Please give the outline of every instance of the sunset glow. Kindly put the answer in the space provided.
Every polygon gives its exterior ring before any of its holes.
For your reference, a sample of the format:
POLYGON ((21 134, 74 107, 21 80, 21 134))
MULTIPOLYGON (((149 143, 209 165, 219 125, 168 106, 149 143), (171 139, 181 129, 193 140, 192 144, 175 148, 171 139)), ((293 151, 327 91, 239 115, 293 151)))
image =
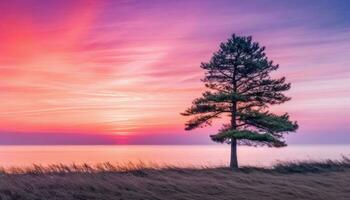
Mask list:
POLYGON ((216 124, 211 128, 187 132, 183 130, 186 119, 179 114, 205 89, 200 80, 204 73, 200 68, 200 63, 208 60, 221 42, 226 40, 233 33, 251 36, 267 48, 267 55, 281 66, 276 76, 286 76, 288 81, 292 83, 292 89, 287 93, 293 100, 281 106, 272 107, 274 111, 288 111, 293 119, 299 122, 300 130, 288 139, 292 142, 333 143, 349 142, 350 94, 350 13, 341 2, 321 1, 317 4, 305 2, 301 4, 274 1, 274 5, 261 1, 242 2, 226 1, 79 1, 14 1, 0 2, 0 144, 11 144, 170 144, 210 143, 208 135, 218 128, 216 124), (332 140, 327 138, 332 133, 332 140))

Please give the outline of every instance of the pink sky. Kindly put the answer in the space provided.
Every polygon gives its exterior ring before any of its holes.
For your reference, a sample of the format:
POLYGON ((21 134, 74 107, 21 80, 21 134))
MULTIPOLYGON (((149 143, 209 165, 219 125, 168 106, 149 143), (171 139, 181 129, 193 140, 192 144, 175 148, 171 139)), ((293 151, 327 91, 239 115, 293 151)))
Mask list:
POLYGON ((186 119, 179 115, 205 88, 200 81, 204 73, 199 66, 201 61, 207 61, 221 42, 226 40, 231 34, 252 35, 255 40, 267 47, 267 55, 281 66, 276 76, 285 75, 292 84, 292 88, 287 94, 294 99, 284 105, 271 108, 277 112, 289 111, 293 120, 299 121, 300 131, 287 139, 293 143, 339 143, 350 142, 350 58, 350 40, 349 3, 340 1, 336 3, 326 1, 282 3, 266 1, 252 1, 248 3, 228 1, 44 1, 0 1, 1 24, 0 28, 0 144, 89 144, 210 143, 209 135, 216 131, 219 122, 211 128, 187 132, 183 130, 186 119))

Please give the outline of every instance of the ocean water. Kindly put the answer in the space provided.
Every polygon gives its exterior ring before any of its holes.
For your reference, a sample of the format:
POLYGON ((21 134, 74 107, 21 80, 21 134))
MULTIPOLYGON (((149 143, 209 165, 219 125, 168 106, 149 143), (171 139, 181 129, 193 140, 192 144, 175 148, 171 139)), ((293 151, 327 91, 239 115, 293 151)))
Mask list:
MULTIPOLYGON (((0 166, 6 167, 17 166, 21 167, 36 164, 44 165, 61 163, 64 164, 70 164, 74 163, 79 164, 85 163, 94 164, 106 162, 122 164, 130 162, 136 163, 141 162, 149 164, 185 166, 191 166, 195 167, 204 166, 217 166, 228 165, 229 161, 230 150, 229 145, 125 145, 115 146, 111 145, 87 146, 65 146, 0 146, 0 166)), ((279 161, 312 160, 340 159, 344 156, 350 157, 350 145, 292 145, 282 148, 255 147, 238 146, 238 154, 239 164, 242 166, 252 165, 257 166, 270 166, 279 161)))

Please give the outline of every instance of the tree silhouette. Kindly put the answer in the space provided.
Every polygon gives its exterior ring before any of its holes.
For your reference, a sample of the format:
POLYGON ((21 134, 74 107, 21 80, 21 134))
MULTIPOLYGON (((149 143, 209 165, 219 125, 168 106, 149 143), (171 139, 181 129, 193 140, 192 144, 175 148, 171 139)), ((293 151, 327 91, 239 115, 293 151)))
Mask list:
POLYGON ((186 130, 191 130, 195 128, 211 125, 212 121, 225 115, 230 117, 230 123, 224 124, 217 134, 211 135, 211 139, 216 142, 224 143, 226 142, 231 144, 231 154, 230 167, 233 169, 238 168, 237 155, 237 144, 254 145, 266 145, 272 147, 280 147, 287 146, 283 138, 284 133, 296 131, 298 127, 297 122, 290 121, 288 113, 281 115, 274 114, 268 111, 269 105, 281 104, 291 99, 282 93, 290 89, 290 83, 285 83, 285 77, 279 78, 272 78, 269 73, 276 70, 280 67, 267 58, 264 52, 265 47, 261 47, 257 42, 253 42, 251 36, 247 37, 237 36, 234 34, 227 42, 221 43, 220 48, 212 57, 210 61, 206 63, 201 63, 201 68, 205 70, 205 76, 203 81, 208 90, 203 93, 201 97, 194 100, 191 107, 186 110, 182 115, 192 117, 186 124, 186 130))

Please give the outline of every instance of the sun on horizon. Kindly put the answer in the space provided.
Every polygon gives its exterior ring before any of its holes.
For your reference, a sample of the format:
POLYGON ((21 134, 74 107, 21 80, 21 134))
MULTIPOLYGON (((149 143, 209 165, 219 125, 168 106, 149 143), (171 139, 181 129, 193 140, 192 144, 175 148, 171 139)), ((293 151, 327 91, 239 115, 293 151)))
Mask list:
POLYGON ((348 124, 350 105, 350 93, 349 88, 350 80, 349 59, 350 33, 346 2, 324 2, 317 4, 310 2, 300 4, 289 2, 269 2, 269 7, 263 2, 215 1, 169 1, 32 1, 0 1, 0 50, 0 144, 55 144, 55 138, 74 138, 75 144, 117 144, 150 143, 165 144, 172 143, 170 138, 177 137, 176 144, 209 144, 208 136, 219 127, 220 122, 209 129, 195 131, 190 134, 183 130, 186 119, 179 114, 193 99, 204 91, 201 81, 204 72, 199 67, 202 62, 206 62, 219 47, 219 43, 227 39, 231 34, 250 35, 266 47, 266 51, 269 57, 281 66, 275 76, 286 76, 293 88, 286 94, 294 99, 284 105, 272 107, 273 112, 288 111, 293 119, 297 119, 301 127, 298 133, 298 137, 290 136, 289 140, 293 143, 345 143, 350 142, 347 135, 350 130, 348 124))

